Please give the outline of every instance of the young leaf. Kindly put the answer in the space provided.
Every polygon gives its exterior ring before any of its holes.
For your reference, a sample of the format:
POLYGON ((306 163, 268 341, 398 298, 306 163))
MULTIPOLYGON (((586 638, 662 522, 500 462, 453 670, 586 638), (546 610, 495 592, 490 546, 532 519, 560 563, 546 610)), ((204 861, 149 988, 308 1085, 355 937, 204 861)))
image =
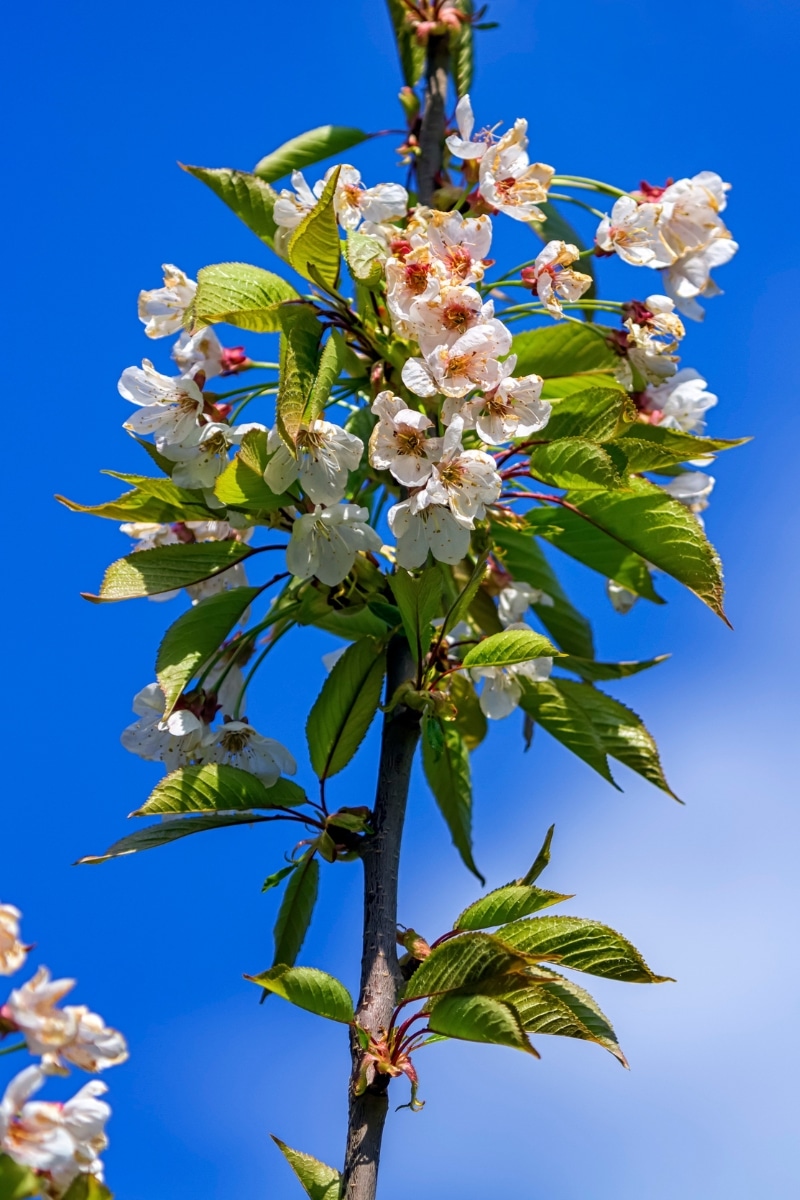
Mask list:
POLYGON ((402 617, 403 624, 413 657, 419 668, 430 647, 432 620, 442 612, 442 578, 437 566, 425 568, 419 576, 415 576, 402 568, 398 568, 389 581, 402 617))
POLYGON ((456 716, 452 723, 453 728, 458 732, 467 750, 471 752, 484 740, 488 732, 487 719, 481 709, 476 691, 470 679, 461 673, 454 673, 450 678, 448 697, 457 710, 456 716))
POLYGON ((330 398, 331 391, 340 374, 344 344, 338 332, 332 331, 321 352, 315 378, 307 404, 304 416, 305 423, 309 424, 321 416, 330 398))
POLYGON ((317 376, 318 352, 323 330, 312 309, 306 304, 291 304, 282 308, 279 315, 282 332, 280 356, 280 377, 277 404, 277 422, 280 433, 289 448, 294 450, 295 440, 303 422, 306 409, 317 376))
POLYGON ((484 639, 468 651, 462 662, 463 668, 482 667, 500 667, 513 665, 544 656, 557 656, 559 653, 545 637, 530 630, 508 629, 484 639))
POLYGON ((539 972, 551 975, 552 981, 504 994, 503 998, 516 1009, 527 1032, 569 1037, 593 1041, 604 1047, 624 1066, 628 1066, 626 1058, 620 1048, 613 1028, 605 1015, 590 994, 571 981, 545 968, 538 968, 539 972))
POLYGON ((481 995, 445 996, 434 1004, 429 1013, 428 1026, 431 1031, 445 1036, 462 1040, 508 1046, 539 1057, 529 1041, 517 1013, 509 1004, 495 998, 481 995))
POLYGON ((573 672, 589 682, 608 680, 615 680, 628 677, 658 665, 667 660, 671 655, 659 655, 650 660, 640 661, 628 661, 617 663, 602 663, 576 656, 565 655, 558 662, 559 667, 573 672))
POLYGON ((278 995, 299 1007, 331 1020, 347 1024, 354 1020, 353 1001, 348 991, 338 979, 316 968, 277 965, 258 976, 245 975, 246 979, 278 995))
POLYGON ((180 164, 182 169, 208 186, 243 222, 263 242, 272 249, 277 226, 272 216, 277 194, 267 182, 255 175, 227 168, 209 168, 180 164))
POLYGON ((115 521, 169 523, 191 520, 205 520, 214 516, 204 502, 202 493, 177 487, 171 480, 105 472, 135 485, 132 490, 112 501, 90 506, 80 504, 57 494, 54 498, 70 510, 111 519, 115 521))
POLYGON ((207 763, 203 765, 179 768, 168 775, 157 784, 147 801, 133 816, 261 810, 276 806, 293 807, 305 803, 306 797, 302 789, 290 780, 282 778, 269 788, 250 772, 225 764, 207 763))
POLYGON ((148 596, 178 589, 218 575, 253 554, 254 549, 236 541, 168 545, 132 553, 110 565, 105 574, 99 595, 83 593, 84 598, 94 602, 108 602, 148 596))
POLYGON ((425 67, 425 47, 416 39, 406 18, 409 11, 403 0, 387 0, 390 17, 393 23, 405 85, 414 88, 421 78, 425 67))
MULTIPOLYGON (((559 506, 558 508, 542 507, 534 508, 525 514, 525 523, 536 535, 545 539, 562 552, 646 599, 659 604, 664 602, 654 589, 647 561, 608 532, 585 518, 581 513, 559 506)), ((576 505, 580 504, 580 492, 573 498, 576 505)))
POLYGON ((86 1172, 82 1172, 76 1176, 71 1185, 63 1195, 61 1200, 113 1200, 113 1195, 105 1185, 97 1177, 86 1172))
POLYGON ((603 446, 579 437, 567 437, 534 448, 530 455, 530 471, 535 478, 557 488, 601 488, 612 490, 623 486, 625 478, 620 469, 626 464, 623 456, 612 454, 603 446))
POLYGON ((451 74, 456 90, 457 95, 461 97, 470 91, 473 76, 474 62, 474 41, 472 24, 470 19, 473 14, 473 0, 455 0, 455 8, 467 17, 458 30, 453 30, 450 35, 451 67, 451 74))
POLYGON ((290 263, 299 274, 305 278, 328 287, 335 287, 339 274, 341 251, 338 225, 334 205, 335 192, 341 167, 336 167, 328 180, 317 204, 298 226, 289 240, 287 254, 290 263))
POLYGON ((522 332, 513 338, 511 351, 518 356, 514 374, 520 376, 536 373, 545 378, 567 376, 584 376, 588 385, 593 376, 613 372, 619 364, 619 358, 606 341, 610 329, 597 325, 565 322, 522 332))
POLYGON ((292 504, 291 498, 285 494, 274 494, 264 480, 263 474, 267 459, 266 446, 266 433, 253 429, 244 436, 238 452, 217 478, 214 487, 214 493, 225 505, 245 509, 249 515, 270 513, 287 504, 292 504))
POLYGON ((606 752, 676 799, 678 798, 669 786, 664 775, 655 741, 638 716, 623 704, 588 684, 565 680, 558 680, 556 685, 564 696, 582 708, 597 733, 606 752))
POLYGON ((386 656, 371 638, 364 638, 351 645, 335 664, 309 714, 306 730, 312 766, 319 779, 324 780, 341 771, 353 757, 366 734, 379 706, 386 656))
POLYGON ((486 575, 487 551, 480 555, 468 577, 463 581, 460 577, 457 581, 461 589, 458 595, 447 612, 441 628, 442 637, 458 624, 470 611, 480 593, 481 585, 486 575))
POLYGON ((220 812, 215 814, 160 822, 142 829, 117 841, 103 855, 82 857, 76 865, 95 865, 112 859, 164 845, 197 832, 237 825, 262 823, 270 818, 247 812, 242 814, 220 812))
POLYGON ((274 930, 275 949, 274 964, 294 965, 303 943, 309 926, 318 894, 319 874, 319 865, 313 851, 307 851, 288 883, 278 914, 274 930))
POLYGON ((600 774, 603 778, 616 787, 608 765, 604 744, 583 707, 560 689, 560 681, 551 680, 535 682, 524 680, 520 705, 523 710, 553 736, 600 774))
POLYGON ((494 937, 510 948, 533 956, 546 955, 561 966, 619 981, 649 983, 671 981, 669 977, 655 976, 634 946, 616 931, 595 921, 569 916, 548 916, 517 921, 496 931, 494 937))
POLYGON ((503 977, 509 977, 509 986, 513 986, 512 976, 525 972, 531 960, 527 955, 519 952, 492 935, 480 932, 469 932, 444 942, 432 950, 405 986, 401 995, 404 1001, 442 994, 464 988, 477 990, 488 981, 503 977))
POLYGON ((180 616, 168 629, 159 647, 156 663, 157 678, 165 696, 165 718, 169 714, 186 685, 213 653, 217 651, 250 604, 259 594, 261 589, 252 587, 239 587, 205 598, 180 616))
POLYGON ((551 855, 551 844, 555 828, 554 824, 549 827, 542 845, 531 867, 523 878, 517 882, 526 885, 531 886, 535 881, 543 872, 549 864, 551 855))
POLYGON ((485 880, 477 868, 473 858, 471 833, 472 819, 472 800, 471 777, 468 750, 458 730, 452 723, 441 724, 441 731, 443 744, 436 755, 428 733, 429 717, 423 717, 422 756, 425 776, 449 830, 454 844, 467 868, 484 884, 485 880))
POLYGON ((0 1200, 26 1200, 30 1197, 37 1197, 41 1195, 42 1187, 42 1180, 38 1178, 26 1167, 19 1164, 7 1154, 0 1154, 0 1200))
POLYGON ((370 135, 356 128, 327 125, 312 129, 291 139, 260 160, 254 169, 254 175, 270 183, 305 167, 338 155, 368 139, 370 135))
POLYGON ((274 1135, 270 1135, 287 1160, 293 1171, 311 1200, 340 1200, 341 1192, 341 1178, 339 1172, 309 1155, 292 1149, 274 1135))
POLYGON ((571 898, 571 896, 516 883, 497 888, 469 906, 460 914, 454 925, 454 930, 465 931, 482 930, 511 922, 571 898))
POLYGON ((348 233, 344 249, 348 268, 355 281, 362 284, 369 289, 374 289, 380 284, 384 276, 384 263, 386 256, 386 246, 376 237, 352 231, 348 233))
POLYGON ((293 287, 280 277, 257 266, 236 262, 211 265, 203 268, 198 273, 197 290, 194 302, 194 320, 197 325, 208 325, 221 322, 255 332, 272 332, 279 329, 278 313, 283 303, 297 299, 297 293, 293 287))
POLYGON ((284 879, 298 868, 299 863, 293 862, 288 865, 274 872, 266 878, 262 887, 262 893, 269 891, 278 886, 284 879))

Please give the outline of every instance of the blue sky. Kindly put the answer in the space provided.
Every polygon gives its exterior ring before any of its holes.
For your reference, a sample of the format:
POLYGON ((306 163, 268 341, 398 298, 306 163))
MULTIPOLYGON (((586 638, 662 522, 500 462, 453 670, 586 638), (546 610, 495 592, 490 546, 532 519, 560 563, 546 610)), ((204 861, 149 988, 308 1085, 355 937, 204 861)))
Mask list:
MULTIPOLYGON (((596 614, 601 656, 631 658, 672 650, 670 662, 618 688, 656 734, 684 809, 630 775, 619 795, 543 735, 523 758, 517 722, 504 722, 475 756, 476 857, 492 885, 524 871, 551 820, 558 826, 547 886, 578 893, 569 910, 622 928, 675 984, 652 988, 598 983, 592 988, 614 1021, 633 1070, 627 1074, 597 1047, 539 1038, 540 1064, 507 1050, 444 1044, 419 1057, 425 1112, 393 1116, 386 1141, 381 1200, 401 1200, 413 1170, 415 1195, 573 1200, 783 1200, 800 1185, 792 1121, 799 1061, 792 1030, 797 1008, 796 594, 795 484, 785 449, 797 435, 798 164, 788 139, 800 5, 766 0, 645 5, 627 0, 493 0, 499 31, 482 35, 474 97, 479 124, 528 116, 534 155, 565 172, 605 178, 624 187, 713 168, 734 184, 727 219, 743 248, 719 278, 726 291, 686 340, 684 362, 701 370, 720 399, 709 426, 718 436, 757 435, 754 444, 720 461, 707 528, 726 562, 733 633, 669 582, 667 608, 638 607, 625 619, 606 607, 600 580, 568 569, 571 591, 596 614)), ((130 1036, 131 1062, 108 1076, 114 1110, 107 1174, 120 1200, 226 1200, 233 1195, 292 1200, 300 1191, 266 1137, 268 1131, 330 1162, 341 1156, 347 1054, 342 1032, 276 1001, 262 1008, 241 975, 268 965, 276 899, 259 895, 262 878, 280 863, 284 842, 257 829, 222 832, 92 870, 69 865, 118 837, 158 774, 118 746, 134 692, 151 679, 155 647, 175 605, 88 606, 79 597, 128 546, 113 524, 70 515, 51 500, 55 491, 89 502, 112 495, 98 468, 139 469, 144 463, 119 426, 128 414, 115 389, 120 370, 150 350, 134 313, 137 290, 156 285, 163 260, 192 272, 209 261, 268 259, 256 240, 174 162, 247 167, 290 135, 327 121, 377 128, 397 126, 399 76, 381 2, 159 5, 80 3, 13 6, 5 109, 13 112, 6 190, 8 421, 21 437, 6 457, 6 794, 0 838, 0 898, 20 905, 37 960, 80 980, 78 995, 130 1036)), ((400 919, 435 936, 475 893, 417 776, 405 848, 400 919)), ((258 726, 302 752, 301 724, 324 676, 319 657, 333 640, 315 633, 284 642, 251 710, 258 726)), ((356 982, 360 896, 356 867, 325 871, 322 902, 302 958, 356 982)), ((334 793, 341 802, 370 802, 376 731, 334 793)), ((392 138, 351 153, 371 181, 394 176, 392 138)), ((641 278, 615 264, 605 267, 605 295, 640 294, 641 278)), ((519 247, 522 231, 505 229, 499 249, 519 247)))

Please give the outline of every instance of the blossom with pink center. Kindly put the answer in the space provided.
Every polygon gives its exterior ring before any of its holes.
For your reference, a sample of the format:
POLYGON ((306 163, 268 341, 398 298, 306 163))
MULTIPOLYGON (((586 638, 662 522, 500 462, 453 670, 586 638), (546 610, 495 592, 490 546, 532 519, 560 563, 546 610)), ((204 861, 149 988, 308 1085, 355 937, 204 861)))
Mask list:
POLYGON ((521 273, 523 281, 531 287, 542 303, 556 319, 563 315, 561 301, 576 302, 592 285, 592 276, 572 270, 570 264, 580 260, 580 253, 575 245, 554 240, 547 243, 531 267, 524 268, 521 273))
POLYGON ((403 382, 414 394, 426 398, 440 393, 448 397, 462 397, 475 388, 491 389, 498 385, 502 377, 501 367, 497 359, 509 351, 511 343, 511 335, 504 325, 494 319, 470 329, 450 345, 444 344, 437 345, 423 358, 415 357, 407 360, 402 371, 403 382))
POLYGON ((489 147, 480 160, 479 177, 480 194, 488 205, 519 221, 545 220, 545 215, 538 205, 547 200, 548 191, 554 171, 549 165, 541 163, 531 164, 527 153, 527 121, 520 117, 511 129, 502 136, 497 143, 489 147))
POLYGON ((398 482, 407 487, 420 487, 429 477, 433 466, 442 452, 442 439, 427 433, 434 423, 424 414, 409 408, 403 400, 389 391, 382 391, 372 404, 372 410, 379 418, 370 438, 369 457, 371 465, 379 470, 389 470, 398 482))

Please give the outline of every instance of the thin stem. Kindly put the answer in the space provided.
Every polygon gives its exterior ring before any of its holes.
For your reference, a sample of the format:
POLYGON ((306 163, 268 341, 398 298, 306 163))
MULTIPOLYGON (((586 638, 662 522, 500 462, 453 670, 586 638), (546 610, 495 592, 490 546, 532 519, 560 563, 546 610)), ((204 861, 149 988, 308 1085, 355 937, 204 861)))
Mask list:
POLYGON ((551 200, 554 200, 571 203, 576 205, 591 213, 595 216, 602 219, 606 214, 581 200, 576 197, 572 197, 567 194, 550 192, 547 197, 551 200))
POLYGON ((25 1050, 27 1046, 26 1042, 21 1042, 5 1048, 0 1048, 0 1056, 8 1055, 20 1051, 25 1050))
POLYGON ((248 369, 280 370, 280 364, 271 362, 263 362, 251 360, 248 359, 239 370, 248 369))
POLYGON ((593 191, 617 197, 627 196, 629 193, 605 183, 587 177, 564 175, 554 175, 551 180, 551 185, 559 185, 593 191))

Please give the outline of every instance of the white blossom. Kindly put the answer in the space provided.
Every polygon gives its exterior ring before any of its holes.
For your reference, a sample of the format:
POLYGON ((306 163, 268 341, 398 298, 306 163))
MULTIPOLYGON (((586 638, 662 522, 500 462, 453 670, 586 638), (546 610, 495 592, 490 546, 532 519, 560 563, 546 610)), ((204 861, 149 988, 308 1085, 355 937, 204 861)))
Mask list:
POLYGON ((715 478, 700 471, 683 472, 661 486, 672 498, 683 504, 694 514, 699 516, 708 506, 710 495, 715 483, 715 478))
POLYGON ((429 498, 422 491, 391 507, 387 515, 389 526, 396 540, 396 562, 405 569, 414 569, 424 564, 430 551, 436 560, 454 565, 462 560, 470 549, 470 529, 458 520, 446 505, 429 502, 429 498), (420 496, 428 503, 420 503, 420 496))
MULTIPOLYGON (((364 188, 359 170, 349 165, 343 165, 340 170, 334 198, 334 209, 340 225, 345 229, 351 231, 356 229, 362 220, 379 223, 406 216, 408 207, 408 193, 404 187, 395 183, 379 184, 371 188, 364 188)), ((320 196, 324 186, 336 168, 327 171, 322 183, 315 186, 314 192, 320 196)))
POLYGON ((19 940, 21 912, 14 905, 0 904, 0 975, 11 975, 23 966, 27 956, 27 948, 19 940))
POLYGON ((368 524, 369 516, 368 510, 354 504, 339 504, 328 509, 317 505, 312 513, 305 513, 295 519, 289 544, 286 551, 286 564, 291 573, 301 579, 315 578, 330 586, 340 583, 351 571, 357 553, 380 550, 383 541, 368 524))
POLYGON ((626 615, 633 607, 639 598, 637 594, 613 580, 609 579, 606 583, 606 592, 614 610, 621 615, 626 615))
POLYGON ((147 760, 164 762, 172 770, 198 760, 206 727, 199 717, 185 708, 173 712, 164 720, 165 702, 164 694, 158 683, 152 683, 141 690, 134 698, 132 707, 139 719, 124 730, 121 736, 122 745, 128 750, 147 760))
POLYGON ((657 423, 665 427, 698 434, 702 434, 705 427, 705 413, 718 403, 718 397, 707 391, 707 381, 693 368, 682 368, 670 379, 659 386, 649 388, 645 394, 646 410, 657 423))
POLYGON ((201 426, 196 426, 178 443, 171 442, 159 444, 159 451, 167 458, 176 464, 172 470, 172 480, 178 486, 190 489, 212 489, 217 478, 227 465, 229 448, 238 446, 245 435, 253 430, 265 431, 264 426, 257 423, 248 423, 233 427, 223 422, 209 422, 201 426))
POLYGON ((238 562, 220 572, 194 584, 187 585, 186 590, 194 605, 207 598, 225 591, 249 585, 244 564, 238 562))
POLYGON ((475 122, 469 94, 465 94, 458 101, 455 112, 458 134, 447 137, 446 144, 451 153, 462 160, 473 159, 480 159, 484 154, 487 148, 487 140, 471 140, 475 122))
POLYGON ((524 269, 521 274, 525 283, 531 286, 542 303, 554 317, 559 318, 563 315, 562 302, 576 302, 592 285, 592 276, 571 269, 571 264, 580 260, 580 252, 575 245, 556 240, 548 242, 536 258, 532 266, 524 269))
POLYGON ((263 736, 247 723, 239 720, 230 720, 206 734, 203 743, 203 753, 205 762, 216 762, 238 768, 256 776, 267 787, 273 786, 281 775, 295 775, 297 768, 296 761, 286 747, 277 741, 263 736))
POLYGON ((439 261, 432 260, 429 250, 425 247, 411 252, 402 260, 395 257, 389 259, 386 264, 387 304, 396 332, 405 337, 414 337, 414 331, 410 321, 411 307, 418 301, 432 300, 438 293, 442 283, 447 279, 439 261))
POLYGON ((225 370, 225 350, 213 329, 209 327, 204 327, 191 334, 184 330, 171 350, 171 356, 179 368, 182 375, 192 378, 199 372, 203 373, 206 379, 217 377, 225 370))
POLYGON ((48 1072, 61 1071, 66 1061, 88 1072, 97 1072, 125 1061, 128 1057, 127 1045, 121 1033, 106 1026, 101 1017, 84 1006, 67 1006, 62 1009, 55 1007, 76 984, 72 979, 51 980, 49 971, 41 966, 32 979, 20 988, 13 990, 2 1012, 24 1036, 31 1053, 42 1057, 43 1069, 48 1072))
POLYGON ((526 119, 518 118, 512 129, 502 136, 497 143, 489 147, 480 161, 479 176, 480 193, 487 204, 519 221, 544 220, 545 215, 538 205, 546 200, 554 169, 546 164, 538 163, 530 164, 526 148, 528 144, 526 119))
POLYGON ((449 281, 453 283, 469 284, 482 281, 485 271, 484 261, 488 256, 492 239, 492 223, 487 215, 463 218, 458 212, 433 211, 427 224, 426 236, 430 251, 436 261, 443 267, 449 281))
POLYGON ((662 209, 658 230, 667 250, 657 265, 666 267, 670 262, 702 249, 714 238, 730 236, 719 214, 726 206, 726 193, 730 187, 715 172, 702 172, 692 178, 684 178, 667 186, 658 200, 662 209))
POLYGON ((497 358, 507 353, 511 344, 511 334, 498 320, 492 320, 468 330, 451 345, 441 344, 432 349, 425 358, 412 357, 407 360, 402 371, 403 382, 416 396, 429 397, 440 393, 450 397, 460 397, 477 387, 491 389, 499 384, 502 374, 497 358))
POLYGON ((124 423, 124 428, 136 435, 155 434, 159 451, 166 444, 179 444, 192 435, 201 420, 205 403, 201 391, 193 380, 182 376, 172 377, 166 376, 157 371, 149 360, 143 360, 142 368, 130 367, 124 370, 118 384, 118 390, 122 397, 138 406, 138 411, 124 423))
POLYGON ((704 311, 697 297, 711 297, 720 293, 720 289, 711 278, 711 270, 730 261, 739 248, 727 232, 713 238, 706 246, 679 259, 664 272, 663 277, 665 290, 683 314, 693 320, 703 321, 704 311))
MULTIPOLYGON (((544 380, 539 376, 533 374, 517 378, 510 376, 516 364, 516 356, 512 355, 500 366, 502 377, 496 388, 466 403, 460 411, 468 427, 474 427, 482 440, 489 445, 501 445, 514 439, 530 437, 544 428, 549 420, 552 409, 551 403, 540 399, 544 380)), ((446 401, 443 410, 443 421, 450 422, 453 412, 450 401, 446 401)))
POLYGON ((347 486, 348 474, 360 465, 365 444, 360 439, 340 426, 318 418, 298 432, 296 442, 296 455, 286 446, 276 426, 268 435, 267 450, 270 455, 264 474, 265 483, 274 493, 280 494, 298 480, 305 494, 316 504, 331 505, 342 499, 347 486))
POLYGON ((152 522, 131 522, 120 525, 120 531, 137 542, 133 551, 143 551, 153 549, 160 546, 177 544, 181 540, 177 532, 172 525, 152 522))
POLYGON ((655 265, 663 251, 663 244, 659 236, 658 225, 661 215, 661 205, 647 202, 638 203, 633 197, 625 195, 616 200, 610 215, 603 218, 595 235, 595 241, 599 249, 608 253, 616 252, 623 261, 635 266, 655 265))
POLYGON ((382 391, 372 404, 372 411, 379 418, 370 437, 369 458, 371 465, 379 470, 389 470, 397 481, 407 487, 419 487, 429 478, 433 464, 441 454, 442 438, 427 436, 426 431, 432 428, 434 423, 422 413, 408 408, 404 401, 389 391, 382 391))
POLYGON ((523 581, 513 581, 501 590, 498 597, 498 618, 505 629, 521 621, 531 605, 538 604, 547 607, 552 607, 554 602, 551 596, 541 590, 523 581))
POLYGON ((485 301, 475 288, 461 284, 450 284, 442 287, 434 297, 415 301, 410 307, 409 321, 424 356, 431 353, 440 345, 452 346, 467 331, 480 325, 490 324, 494 317, 494 305, 491 300, 485 301))
MULTIPOLYGON (((487 667, 471 668, 469 674, 474 682, 485 681, 478 700, 482 711, 489 719, 501 719, 509 715, 518 705, 522 695, 522 685, 520 680, 526 679, 535 682, 543 681, 549 678, 554 660, 550 657, 538 657, 524 662, 505 667, 487 667)), ((523 622, 509 624, 508 629, 530 630, 529 626, 523 622)))
POLYGON ((164 264, 162 268, 164 282, 161 288, 140 292, 138 303, 138 314, 141 321, 145 323, 145 334, 151 338, 159 338, 179 332, 182 327, 185 313, 195 296, 197 285, 178 268, 170 264, 164 264))
POLYGON ((456 520, 468 529, 473 528, 475 520, 481 520, 485 515, 487 506, 497 500, 503 486, 494 459, 487 453, 477 450, 463 450, 461 440, 465 424, 460 416, 454 416, 443 439, 441 458, 434 466, 424 489, 414 497, 418 509, 431 504, 449 506, 456 520))
POLYGON ((291 186, 296 190, 285 189, 281 190, 275 203, 273 211, 273 219, 280 228, 290 231, 294 230, 313 209, 316 205, 319 197, 308 184, 300 171, 296 170, 291 173, 291 186))

